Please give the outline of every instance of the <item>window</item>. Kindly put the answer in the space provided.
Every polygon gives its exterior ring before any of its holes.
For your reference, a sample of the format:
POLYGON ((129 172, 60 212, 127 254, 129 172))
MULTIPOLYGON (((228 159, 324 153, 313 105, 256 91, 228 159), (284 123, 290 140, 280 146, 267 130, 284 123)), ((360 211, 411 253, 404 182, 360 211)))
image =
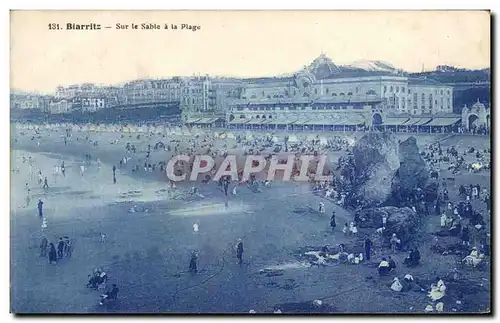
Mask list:
POLYGON ((345 96, 345 94, 344 93, 340 93, 340 96, 345 96))
POLYGON ((245 117, 246 116, 242 114, 238 117, 241 119, 244 119, 245 117))
POLYGON ((349 93, 346 95, 351 96, 354 94, 352 92, 347 92, 349 93))
POLYGON ((315 95, 317 95, 317 91, 318 92, 316 88, 314 91, 315 95))
POLYGON ((266 92, 262 91, 262 97, 265 97, 265 93, 266 92))
POLYGON ((357 93, 359 92, 359 88, 357 86, 355 89, 356 94, 357 93))
POLYGON ((396 87, 396 93, 399 93, 400 88, 398 87, 400 86, 396 87))
POLYGON ((386 93, 387 91, 387 86, 384 85, 383 92, 386 93))
POLYGON ((448 89, 447 94, 450 95, 450 91, 448 89))
POLYGON ((370 95, 376 95, 376 92, 372 89, 371 89, 365 94, 370 95))
POLYGON ((393 90, 393 86, 390 86, 390 91, 392 94, 393 90))
POLYGON ((325 90, 326 94, 329 94, 329 89, 328 88, 325 90))
POLYGON ((429 109, 430 111, 433 107, 433 103, 434 103, 432 94, 429 94, 429 109))
POLYGON ((332 93, 332 96, 335 97, 338 95, 336 93, 332 93))
POLYGON ((401 90, 402 93, 405 93, 405 87, 402 87, 401 90))
POLYGON ((441 89, 440 94, 443 95, 443 90, 442 91, 441 89))

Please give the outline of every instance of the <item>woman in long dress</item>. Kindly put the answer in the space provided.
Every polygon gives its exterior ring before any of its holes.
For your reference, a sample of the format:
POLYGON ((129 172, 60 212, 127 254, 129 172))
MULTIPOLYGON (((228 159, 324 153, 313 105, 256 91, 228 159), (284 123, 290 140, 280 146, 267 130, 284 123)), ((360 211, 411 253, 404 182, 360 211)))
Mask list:
POLYGON ((53 263, 57 263, 57 253, 55 247, 53 243, 50 243, 49 256, 49 263, 51 264, 53 263))

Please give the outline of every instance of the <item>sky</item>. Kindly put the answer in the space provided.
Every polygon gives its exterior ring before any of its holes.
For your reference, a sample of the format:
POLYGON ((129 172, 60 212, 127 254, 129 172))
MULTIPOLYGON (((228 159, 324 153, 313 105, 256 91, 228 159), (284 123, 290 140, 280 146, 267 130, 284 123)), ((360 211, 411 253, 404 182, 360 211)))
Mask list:
POLYGON ((115 84, 141 78, 167 78, 173 76, 189 76, 196 74, 218 76, 255 77, 280 75, 296 71, 323 53, 340 66, 359 60, 382 60, 409 72, 434 69, 438 64, 474 69, 490 67, 490 13, 485 11, 11 11, 10 75, 11 89, 52 94, 56 87, 82 83, 115 84), (66 30, 66 23, 85 24, 94 23, 102 25, 102 30, 66 30), (160 24, 161 30, 140 29, 142 23, 160 24), (182 25, 200 26, 199 30, 180 29, 182 25), (163 29, 165 24, 176 24, 179 30, 163 29), (61 30, 49 30, 49 23, 58 23, 61 30), (115 29, 117 24, 129 25, 128 29, 115 29), (139 29, 131 29, 132 24, 138 25, 139 29))

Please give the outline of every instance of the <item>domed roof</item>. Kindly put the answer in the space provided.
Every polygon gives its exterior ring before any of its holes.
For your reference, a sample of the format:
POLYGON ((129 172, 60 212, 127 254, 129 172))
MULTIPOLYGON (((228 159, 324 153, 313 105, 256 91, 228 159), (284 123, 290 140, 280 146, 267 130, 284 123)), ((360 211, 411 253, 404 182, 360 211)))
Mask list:
POLYGON ((479 98, 478 100, 472 107, 472 109, 478 109, 478 110, 482 109, 486 109, 485 105, 479 101, 479 98))
POLYGON ((333 74, 340 73, 340 69, 335 65, 333 61, 324 54, 322 54, 314 60, 307 68, 308 71, 315 76, 316 79, 324 79, 329 78, 333 74))

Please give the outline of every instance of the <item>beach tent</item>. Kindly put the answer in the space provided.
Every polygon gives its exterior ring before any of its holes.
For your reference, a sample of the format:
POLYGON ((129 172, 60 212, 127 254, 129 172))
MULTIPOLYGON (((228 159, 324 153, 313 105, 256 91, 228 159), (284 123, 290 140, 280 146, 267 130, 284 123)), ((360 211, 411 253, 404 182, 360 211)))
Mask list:
POLYGON ((328 143, 327 139, 323 137, 320 137, 319 140, 321 145, 327 145, 328 143))
POLYGON ((298 141, 298 140, 297 136, 293 135, 290 135, 288 139, 288 142, 293 143, 299 142, 298 141))
POLYGON ((273 142, 276 143, 280 141, 280 140, 277 136, 273 136, 272 139, 273 142))

